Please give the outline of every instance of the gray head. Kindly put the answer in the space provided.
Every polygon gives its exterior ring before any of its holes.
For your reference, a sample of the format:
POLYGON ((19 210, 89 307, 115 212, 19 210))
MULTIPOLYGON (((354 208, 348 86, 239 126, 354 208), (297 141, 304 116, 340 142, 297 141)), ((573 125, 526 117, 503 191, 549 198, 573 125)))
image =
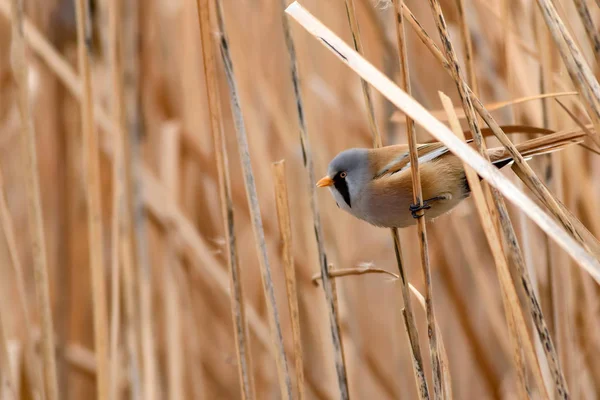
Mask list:
POLYGON ((339 206, 346 209, 350 209, 364 187, 372 177, 369 166, 368 150, 361 148, 352 148, 344 151, 338 154, 329 164, 327 176, 318 181, 317 186, 322 187, 329 186, 330 189, 339 206))

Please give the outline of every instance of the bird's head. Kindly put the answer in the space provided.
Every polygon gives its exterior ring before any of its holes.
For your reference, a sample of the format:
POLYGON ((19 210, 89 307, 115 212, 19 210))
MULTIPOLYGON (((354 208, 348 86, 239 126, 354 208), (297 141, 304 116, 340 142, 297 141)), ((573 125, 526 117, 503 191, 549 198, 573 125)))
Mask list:
POLYGON ((329 163, 327 175, 317 182, 317 187, 329 187, 338 205, 343 208, 350 209, 362 191, 372 178, 372 174, 370 168, 368 149, 355 148, 346 150, 340 153, 329 163))

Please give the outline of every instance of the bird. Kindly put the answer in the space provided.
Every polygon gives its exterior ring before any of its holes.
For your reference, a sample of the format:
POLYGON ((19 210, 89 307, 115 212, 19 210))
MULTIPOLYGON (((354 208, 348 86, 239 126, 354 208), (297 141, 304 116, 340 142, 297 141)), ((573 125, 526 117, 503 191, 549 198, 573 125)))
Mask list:
MULTIPOLYGON (((434 142, 417 145, 417 151, 423 198, 423 206, 413 205, 412 181, 408 144, 398 144, 377 148, 353 148, 345 150, 336 155, 328 165, 327 175, 320 179, 315 185, 321 188, 329 188, 338 207, 359 219, 378 227, 395 228, 404 228, 416 223, 416 218, 424 215, 426 221, 431 221, 449 212, 470 195, 471 191, 465 173, 462 160, 455 155, 441 142, 434 142)), ((554 133, 526 141, 516 146, 518 151, 526 158, 547 154, 581 142, 586 133, 574 131, 554 133)), ((492 164, 500 169, 513 161, 509 152, 503 147, 497 147, 486 150, 492 164)), ((473 139, 466 141, 473 147, 473 139)))

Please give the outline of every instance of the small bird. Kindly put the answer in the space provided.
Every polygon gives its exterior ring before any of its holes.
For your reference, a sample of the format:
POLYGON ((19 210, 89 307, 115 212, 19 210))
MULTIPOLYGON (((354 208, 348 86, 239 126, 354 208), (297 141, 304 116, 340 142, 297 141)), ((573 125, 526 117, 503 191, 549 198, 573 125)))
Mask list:
MULTIPOLYGON (((341 152, 329 163, 327 175, 317 182, 316 186, 329 188, 338 206, 354 216, 375 226, 403 228, 414 224, 419 210, 425 210, 426 221, 432 220, 448 212, 470 195, 470 189, 463 167, 462 161, 449 150, 443 143, 436 142, 418 145, 418 157, 423 196, 423 207, 413 205, 412 182, 408 145, 392 145, 375 149, 353 148, 341 152)), ((516 147, 522 155, 527 158, 560 150, 566 146, 582 142, 583 132, 573 132, 568 134, 562 133, 551 134, 521 143, 516 147)), ((503 146, 486 150, 491 162, 499 169, 512 162, 512 158, 503 146)))

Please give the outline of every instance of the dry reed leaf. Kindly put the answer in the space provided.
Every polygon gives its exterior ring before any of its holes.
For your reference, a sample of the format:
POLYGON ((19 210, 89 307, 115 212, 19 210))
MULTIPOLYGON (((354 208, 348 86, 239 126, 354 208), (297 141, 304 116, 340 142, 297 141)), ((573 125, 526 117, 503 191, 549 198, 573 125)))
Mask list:
MULTIPOLYGON (((575 91, 565 92, 547 93, 523 97, 511 100, 486 104, 483 106, 489 111, 496 111, 508 107, 532 101, 537 100, 567 96, 577 95, 579 93, 575 91)), ((447 120, 447 114, 442 110, 434 110, 430 112, 434 117, 443 122, 447 120)), ((395 122, 401 122, 404 117, 403 113, 401 111, 397 111, 392 114, 391 120, 395 122)), ((456 108, 455 110, 459 119, 463 119, 466 118, 463 108, 456 108)), ((473 92, 476 93, 476 90, 472 88, 473 92)), ((527 131, 522 133, 528 133, 527 131)))

